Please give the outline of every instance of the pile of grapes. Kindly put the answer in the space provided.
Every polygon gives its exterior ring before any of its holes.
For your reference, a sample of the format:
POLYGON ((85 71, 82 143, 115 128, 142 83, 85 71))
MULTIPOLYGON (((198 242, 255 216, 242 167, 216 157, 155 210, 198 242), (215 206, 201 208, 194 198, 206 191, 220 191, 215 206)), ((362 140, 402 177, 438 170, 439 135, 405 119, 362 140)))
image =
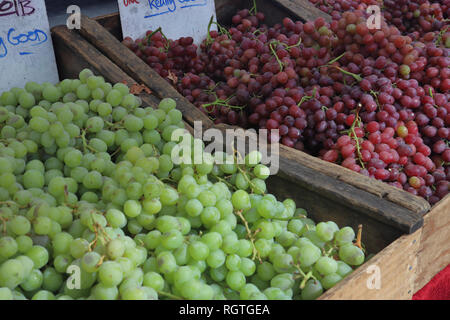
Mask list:
POLYGON ((174 164, 171 151, 186 140, 192 147, 199 142, 183 129, 182 115, 172 99, 163 99, 157 109, 142 106, 139 98, 129 93, 128 87, 121 83, 112 85, 84 69, 78 79, 61 81, 58 85, 29 83, 22 89, 15 88, 0 95, 0 299, 64 300, 71 299, 315 299, 349 274, 366 259, 361 243, 361 233, 356 237, 351 227, 340 228, 333 222, 314 223, 290 198, 281 202, 265 190, 269 169, 260 163, 261 153, 254 151, 245 156, 245 164, 237 165, 235 155, 217 153, 213 156, 202 151, 203 161, 199 164, 174 164), (182 140, 171 139, 177 130, 185 132, 182 140))
MULTIPOLYGON (((368 29, 365 9, 375 1, 336 1, 322 2, 342 10, 329 24, 322 18, 304 23, 286 18, 281 23, 270 27, 264 24, 264 14, 255 10, 240 10, 232 19, 232 27, 226 28, 218 25, 218 31, 212 31, 198 48, 190 38, 183 37, 175 41, 166 38, 160 30, 148 31, 145 37, 134 41, 128 37, 123 43, 142 58, 184 96, 217 123, 226 123, 243 127, 266 128, 270 130, 269 140, 300 150, 418 195, 434 204, 448 194, 450 181, 450 128, 450 32, 446 18, 447 4, 433 4, 428 6, 420 1, 385 1, 386 8, 395 7, 390 15, 384 12, 380 30, 368 29), (403 12, 405 3, 418 3, 420 9, 414 10, 411 22, 399 30, 396 11, 403 12), (418 26, 427 24, 432 15, 437 22, 417 33, 418 26), (418 10, 426 16, 416 17, 418 10)), ((322 1, 311 1, 319 5, 322 1)))

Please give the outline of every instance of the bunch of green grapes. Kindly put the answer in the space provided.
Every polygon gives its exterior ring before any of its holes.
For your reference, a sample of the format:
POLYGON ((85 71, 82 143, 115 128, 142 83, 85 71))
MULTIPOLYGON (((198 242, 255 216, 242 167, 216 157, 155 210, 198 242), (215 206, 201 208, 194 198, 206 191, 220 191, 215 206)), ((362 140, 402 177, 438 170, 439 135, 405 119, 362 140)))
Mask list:
POLYGON ((193 152, 198 141, 185 132, 181 113, 172 99, 162 99, 158 109, 143 107, 140 99, 131 94, 124 84, 111 85, 88 70, 82 70, 79 79, 62 81, 58 85, 29 83, 22 89, 15 88, 0 95, 0 299, 97 299, 107 300, 200 299, 314 299, 352 272, 353 268, 365 262, 365 255, 360 246, 354 244, 355 233, 349 226, 341 229, 333 222, 314 223, 290 198, 281 202, 266 190, 266 180, 271 172, 261 161, 261 153, 254 151, 245 156, 245 164, 237 164, 236 156, 217 152, 214 156, 201 150, 203 162, 196 164, 183 163, 179 165, 173 161, 173 155, 188 143, 193 152), (183 139, 173 139, 182 130, 183 139))

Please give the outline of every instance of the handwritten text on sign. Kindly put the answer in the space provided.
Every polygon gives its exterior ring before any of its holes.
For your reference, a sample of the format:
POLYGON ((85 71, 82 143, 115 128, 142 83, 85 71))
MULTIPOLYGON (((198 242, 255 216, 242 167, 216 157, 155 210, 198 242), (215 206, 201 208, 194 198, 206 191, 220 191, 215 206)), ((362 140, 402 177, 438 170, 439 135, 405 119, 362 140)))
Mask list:
POLYGON ((211 16, 215 16, 215 7, 214 0, 119 0, 119 5, 122 25, 122 29, 124 37, 128 36, 134 39, 144 36, 146 31, 151 30, 155 30, 161 27, 165 35, 170 38, 175 39, 182 37, 190 36, 194 38, 194 42, 198 44, 206 38, 208 26, 211 16))
POLYGON ((53 50, 45 4, 44 0, 16 0, 4 1, 0 0, 0 92, 11 89, 13 87, 23 87, 28 81, 35 81, 41 83, 46 81, 54 83, 58 82, 58 76, 55 58, 53 50))

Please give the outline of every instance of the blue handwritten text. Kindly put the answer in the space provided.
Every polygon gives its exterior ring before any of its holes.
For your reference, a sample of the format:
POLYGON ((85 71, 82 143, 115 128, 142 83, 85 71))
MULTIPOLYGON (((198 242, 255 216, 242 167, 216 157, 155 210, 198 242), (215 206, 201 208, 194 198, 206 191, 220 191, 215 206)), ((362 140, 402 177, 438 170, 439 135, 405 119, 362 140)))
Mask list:
MULTIPOLYGON (((15 47, 23 46, 27 44, 33 47, 40 45, 48 41, 48 35, 43 31, 39 29, 35 29, 31 31, 24 33, 17 33, 13 27, 8 30, 6 41, 3 37, 0 37, 0 58, 6 57, 8 53, 8 46, 15 47)), ((26 51, 20 51, 19 54, 22 55, 27 55, 32 54, 32 52, 26 51)))
POLYGON ((207 0, 148 0, 151 11, 151 13, 144 18, 149 18, 170 13, 177 11, 177 2, 180 6, 179 5, 179 9, 194 7, 205 6, 207 5, 207 0))

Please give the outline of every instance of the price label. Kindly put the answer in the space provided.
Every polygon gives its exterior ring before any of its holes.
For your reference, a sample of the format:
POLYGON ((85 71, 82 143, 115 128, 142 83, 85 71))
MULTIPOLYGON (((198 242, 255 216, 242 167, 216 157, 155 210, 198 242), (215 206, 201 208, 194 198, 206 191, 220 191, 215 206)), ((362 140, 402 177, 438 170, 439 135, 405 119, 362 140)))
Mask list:
MULTIPOLYGON (((206 38, 208 30, 208 25, 212 16, 216 19, 215 5, 214 0, 118 0, 123 34, 124 37, 130 37, 134 40, 144 36, 147 30, 153 31, 161 27, 163 32, 168 38, 175 39, 189 36, 193 38, 195 43, 199 44, 206 38)), ((214 25, 212 29, 216 30, 214 25)))
POLYGON ((59 81, 56 63, 45 4, 44 0, 0 0, 0 92, 9 90, 13 87, 23 87, 28 81, 34 81, 39 83, 46 82, 56 83, 59 81))

